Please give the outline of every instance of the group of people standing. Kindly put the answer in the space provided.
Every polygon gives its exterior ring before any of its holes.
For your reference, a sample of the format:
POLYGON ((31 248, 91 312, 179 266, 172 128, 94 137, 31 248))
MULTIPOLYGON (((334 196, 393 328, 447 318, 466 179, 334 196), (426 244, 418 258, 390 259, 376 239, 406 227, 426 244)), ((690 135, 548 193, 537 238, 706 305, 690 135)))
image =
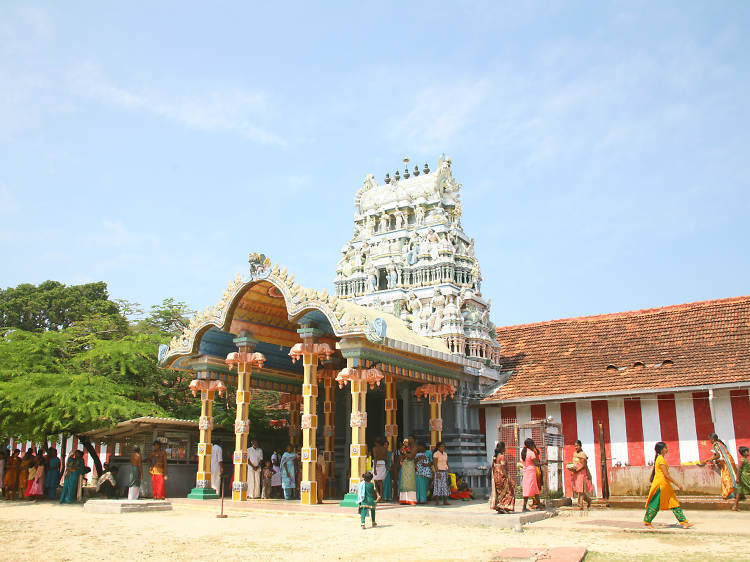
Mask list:
MULTIPOLYGON (((136 500, 140 498, 143 476, 143 462, 150 463, 149 473, 152 481, 152 499, 166 499, 166 495, 165 482, 168 478, 168 466, 166 453, 162 448, 160 441, 153 441, 153 451, 143 460, 139 446, 134 447, 129 460, 129 469, 127 487, 129 500, 136 500)), ((109 473, 107 480, 116 480, 109 470, 102 476, 106 476, 109 473)))
MULTIPOLYGON (((492 480, 490 500, 490 508, 501 514, 515 512, 516 484, 508 468, 508 459, 506 453, 506 446, 504 442, 498 442, 494 452, 491 470, 492 480)), ((523 511, 528 511, 527 503, 531 500, 531 509, 541 509, 545 506, 540 500, 540 494, 543 484, 543 478, 541 468, 545 463, 542 459, 539 451, 532 438, 527 438, 520 453, 522 468, 522 481, 523 511)))
MULTIPOLYGON (((655 446, 655 454, 650 487, 645 507, 644 524, 649 527, 660 510, 671 510, 682 527, 693 526, 685 517, 674 489, 681 490, 680 484, 671 476, 666 458, 669 449, 666 443, 658 442, 655 446)), ((712 445, 712 455, 698 464, 715 463, 721 470, 721 494, 724 499, 734 499, 733 510, 738 510, 739 500, 750 496, 750 449, 745 446, 739 447, 740 463, 736 464, 727 446, 715 433, 710 433, 709 438, 712 445)), ((500 513, 509 513, 515 510, 516 485, 509 470, 505 443, 501 442, 495 448, 492 464, 492 481, 490 507, 500 513)), ((541 508, 539 493, 542 487, 542 475, 541 468, 546 462, 540 460, 541 456, 532 439, 526 439, 521 453, 523 510, 527 511, 527 501, 532 499, 532 508, 541 508)), ((590 508, 593 483, 587 456, 579 439, 574 444, 574 453, 566 468, 570 471, 573 494, 580 510, 590 508)))
POLYGON ((376 438, 368 463, 371 467, 375 486, 383 501, 397 501, 403 505, 411 505, 426 504, 431 491, 432 498, 437 505, 442 497, 443 504, 447 504, 450 493, 450 486, 448 456, 445 449, 445 445, 442 441, 432 448, 418 442, 411 436, 403 440, 397 451, 390 451, 384 444, 384 440, 380 437, 376 438), (394 493, 398 489, 398 496, 394 493))
POLYGON ((59 503, 71 503, 76 501, 82 475, 84 471, 83 455, 82 451, 71 451, 64 470, 61 470, 61 461, 55 448, 27 449, 22 457, 19 448, 12 451, 6 448, 0 451, 0 480, 3 490, 3 497, 8 500, 23 499, 36 500, 45 498, 55 500, 61 480, 64 482, 59 503))

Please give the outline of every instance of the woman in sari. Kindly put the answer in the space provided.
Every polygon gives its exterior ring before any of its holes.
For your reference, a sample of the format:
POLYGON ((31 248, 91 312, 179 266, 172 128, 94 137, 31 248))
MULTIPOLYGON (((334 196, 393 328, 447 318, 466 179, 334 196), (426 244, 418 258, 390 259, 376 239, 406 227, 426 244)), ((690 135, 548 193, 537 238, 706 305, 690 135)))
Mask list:
POLYGON ((399 493, 399 500, 400 504, 409 505, 416 505, 417 501, 416 486, 416 470, 415 463, 416 449, 412 439, 405 439, 401 448, 401 453, 399 493))
POLYGON ((392 468, 392 464, 393 456, 392 452, 388 450, 386 453, 386 473, 385 477, 382 482, 383 490, 382 499, 385 501, 391 501, 393 498, 392 473, 391 475, 392 468))
POLYGON ((60 470, 61 462, 57 455, 57 451, 54 447, 48 450, 47 468, 44 485, 49 499, 55 500, 60 480, 60 470))
POLYGON ((33 453, 32 449, 28 449, 20 463, 18 475, 18 493, 21 498, 25 497, 26 488, 28 483, 29 470, 33 463, 33 453))
POLYGON ((586 504, 586 509, 590 508, 591 504, 591 499, 588 494, 593 493, 593 485, 590 471, 587 465, 587 455, 582 449, 582 444, 580 440, 576 440, 574 444, 575 450, 572 460, 570 470, 572 474, 572 488, 574 493, 577 498, 577 502, 580 510, 584 509, 584 501, 586 504))
POLYGON ((36 499, 41 498, 44 494, 44 479, 45 473, 43 459, 40 453, 34 460, 34 465, 29 470, 29 477, 26 492, 26 497, 30 499, 36 499))
POLYGON ((507 471, 507 463, 505 455, 505 442, 499 442, 495 449, 492 464, 492 490, 490 500, 490 508, 495 510, 499 513, 509 513, 514 511, 515 503, 515 484, 507 471))
POLYGON ((738 473, 735 462, 727 446, 721 441, 716 433, 710 433, 709 438, 713 447, 713 452, 712 456, 699 464, 704 465, 708 462, 712 462, 719 466, 721 470, 721 494, 724 499, 732 499, 736 497, 738 473))
POLYGON ((738 506, 740 499, 746 499, 750 494, 750 458, 749 460, 750 450, 745 446, 739 447, 740 460, 738 472, 738 487, 734 505, 731 510, 737 511, 740 510, 738 506))
POLYGON ((527 438, 524 443, 524 446, 521 452, 521 456, 523 467, 523 477, 522 481, 523 499, 523 511, 528 511, 527 506, 528 499, 532 499, 533 506, 540 510, 541 504, 539 497, 538 475, 537 470, 539 462, 534 451, 536 447, 534 442, 531 438, 527 438))
POLYGON ((5 497, 11 500, 15 499, 16 493, 18 489, 18 479, 21 460, 19 457, 20 453, 20 449, 15 449, 10 457, 6 461, 4 480, 4 489, 5 497))
POLYGON ((284 453, 281 458, 280 464, 281 470, 282 487, 284 492, 284 499, 289 500, 293 499, 294 491, 296 487, 296 482, 295 461, 297 457, 293 452, 292 446, 288 444, 284 453))
POLYGON ((77 499, 79 480, 82 474, 83 466, 83 455, 82 451, 78 450, 72 453, 67 462, 65 468, 63 489, 60 498, 60 503, 74 503, 77 499))
POLYGON ((646 504, 646 512, 644 518, 644 525, 651 528, 653 520, 660 510, 671 510, 680 524, 685 528, 692 527, 684 515, 676 496, 672 485, 680 491, 681 487, 670 475, 668 466, 664 457, 668 452, 667 446, 663 441, 655 444, 655 460, 651 478, 651 485, 646 504))
POLYGON ((427 504, 427 496, 432 475, 432 463, 428 458, 426 454, 424 445, 421 444, 417 446, 417 453, 415 457, 416 471, 416 480, 417 488, 416 492, 417 498, 417 504, 427 504))

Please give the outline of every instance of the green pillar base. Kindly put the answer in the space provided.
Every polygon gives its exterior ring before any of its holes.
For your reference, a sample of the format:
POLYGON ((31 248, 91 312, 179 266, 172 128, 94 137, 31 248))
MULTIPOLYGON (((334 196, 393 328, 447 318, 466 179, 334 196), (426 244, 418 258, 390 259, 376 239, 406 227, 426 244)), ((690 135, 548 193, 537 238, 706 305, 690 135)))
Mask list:
POLYGON ((357 499, 359 494, 355 493, 346 493, 342 501, 338 504, 342 507, 351 507, 355 508, 359 506, 357 499))
POLYGON ((219 494, 212 488, 196 488, 198 487, 192 489, 190 493, 187 496, 188 499, 195 499, 204 500, 215 499, 219 499, 219 494))

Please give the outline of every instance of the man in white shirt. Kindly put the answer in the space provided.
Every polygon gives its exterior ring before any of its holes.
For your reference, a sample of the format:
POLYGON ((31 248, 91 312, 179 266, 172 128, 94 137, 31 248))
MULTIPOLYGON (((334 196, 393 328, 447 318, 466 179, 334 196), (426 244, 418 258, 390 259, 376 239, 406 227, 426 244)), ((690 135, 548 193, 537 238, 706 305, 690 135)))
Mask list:
POLYGON ((221 446, 217 443, 212 443, 211 464, 211 487, 221 496, 221 484, 223 472, 223 452, 221 446))
POLYGON ((261 476, 263 460, 263 451, 259 448, 257 439, 253 439, 250 447, 248 450, 248 498, 260 498, 261 494, 261 476))

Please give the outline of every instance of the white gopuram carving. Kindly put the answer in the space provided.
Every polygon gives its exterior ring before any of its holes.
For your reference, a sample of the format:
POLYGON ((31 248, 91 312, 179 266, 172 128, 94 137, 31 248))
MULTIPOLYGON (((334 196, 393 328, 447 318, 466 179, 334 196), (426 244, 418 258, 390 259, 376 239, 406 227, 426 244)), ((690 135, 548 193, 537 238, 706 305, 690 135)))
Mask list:
POLYGON ((409 324, 412 330, 421 335, 442 338, 452 352, 485 361, 489 368, 497 367, 499 360, 499 347, 489 315, 490 303, 481 297, 481 270, 476 256, 474 239, 464 233, 461 222, 460 184, 452 177, 450 158, 443 155, 438 160, 437 170, 430 171, 426 163, 423 170, 396 172, 392 178, 388 173, 383 184, 378 184, 373 175, 369 173, 355 197, 354 236, 344 247, 336 269, 335 288, 336 296, 352 300, 360 305, 380 308, 401 318, 409 324))

